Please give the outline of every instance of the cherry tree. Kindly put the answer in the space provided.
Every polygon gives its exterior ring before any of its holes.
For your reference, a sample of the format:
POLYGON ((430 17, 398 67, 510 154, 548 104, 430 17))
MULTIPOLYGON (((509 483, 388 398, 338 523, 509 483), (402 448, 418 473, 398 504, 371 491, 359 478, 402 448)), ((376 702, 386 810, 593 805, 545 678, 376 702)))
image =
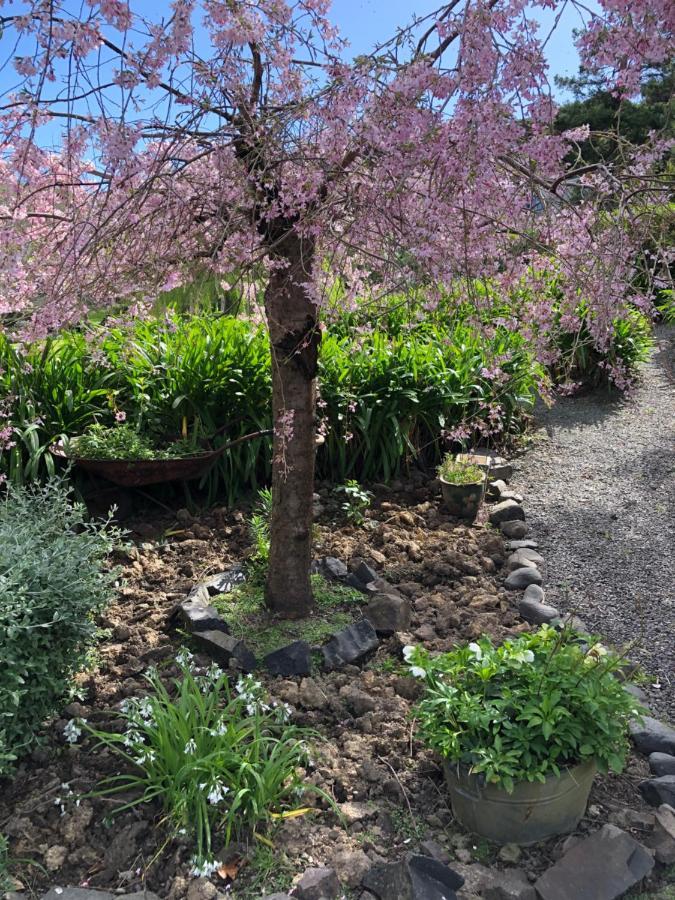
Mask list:
MULTIPOLYGON (((572 0, 453 0, 399 31, 393 39, 349 63, 346 47, 328 17, 328 0, 174 0, 158 4, 154 17, 134 12, 132 0, 1 0, 4 92, 0 109, 0 312, 22 315, 25 334, 39 336, 82 319, 93 309, 135 303, 193 279, 196 270, 264 285, 264 310, 272 353, 274 438, 272 539, 266 595, 270 608, 287 617, 305 616, 313 603, 309 578, 315 430, 315 386, 326 296, 339 279, 344 304, 373 301, 392 289, 417 285, 449 285, 468 291, 479 277, 508 290, 528 278, 536 286, 526 314, 533 334, 550 320, 553 310, 536 296, 537 272, 555 270, 561 285, 560 311, 570 322, 576 318, 580 292, 592 303, 592 336, 601 348, 617 311, 629 301, 649 303, 631 290, 633 260, 648 223, 644 211, 665 196, 651 165, 665 150, 658 142, 626 151, 615 168, 569 164, 582 132, 557 136, 551 127, 555 112, 547 75, 547 31, 538 23, 552 11, 553 23, 572 0)), ((578 9, 586 26, 577 40, 586 66, 601 66, 612 89, 629 94, 638 90, 642 67, 668 57, 674 10, 668 0, 603 0, 601 13, 578 9)))

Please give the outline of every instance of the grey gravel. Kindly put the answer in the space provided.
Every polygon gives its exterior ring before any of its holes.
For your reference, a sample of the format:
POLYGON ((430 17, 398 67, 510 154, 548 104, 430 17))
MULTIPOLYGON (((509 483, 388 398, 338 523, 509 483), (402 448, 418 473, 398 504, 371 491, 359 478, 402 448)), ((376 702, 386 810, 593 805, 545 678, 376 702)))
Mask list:
POLYGON ((581 615, 592 632, 600 634, 617 647, 636 642, 629 654, 661 687, 647 687, 650 705, 662 717, 675 723, 675 446, 673 441, 675 420, 674 340, 675 328, 661 325, 657 330, 657 348, 634 390, 625 398, 610 397, 606 389, 558 401, 549 411, 542 407, 537 416, 548 436, 517 460, 512 486, 523 492, 531 537, 537 540, 548 569, 547 600, 560 609, 581 615))

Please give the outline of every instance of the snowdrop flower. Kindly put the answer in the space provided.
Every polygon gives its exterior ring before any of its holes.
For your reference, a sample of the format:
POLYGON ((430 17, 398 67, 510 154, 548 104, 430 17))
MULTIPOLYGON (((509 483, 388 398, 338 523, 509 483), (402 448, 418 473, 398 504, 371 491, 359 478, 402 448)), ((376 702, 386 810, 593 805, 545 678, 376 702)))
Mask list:
POLYGON ((210 735, 214 737, 219 736, 226 734, 227 730, 227 726, 225 722, 221 721, 215 728, 210 730, 210 735))
POLYGON ((469 651, 474 655, 476 659, 480 661, 482 658, 482 649, 477 643, 473 642, 468 645, 469 651))
POLYGON ((229 792, 229 788, 224 785, 217 784, 212 787, 207 795, 207 801, 211 804, 215 805, 222 801, 227 793, 229 792))
POLYGON ((193 654, 189 651, 184 648, 176 655, 176 660, 179 665, 185 667, 189 666, 193 660, 193 654))
POLYGON ((222 863, 217 860, 210 861, 206 860, 199 861, 195 856, 192 861, 193 864, 190 873, 193 877, 210 877, 217 869, 221 867, 222 863))
POLYGON ((141 717, 145 720, 153 720, 153 712, 152 703, 149 698, 144 698, 139 702, 138 707, 138 712, 141 717))
POLYGON ((82 728, 79 726, 86 723, 86 719, 74 720, 76 719, 70 719, 64 727, 63 732, 65 740, 69 743, 76 744, 82 732, 82 728))
POLYGON ((184 750, 185 754, 194 754, 196 751, 196 743, 194 739, 190 739, 186 744, 184 750))

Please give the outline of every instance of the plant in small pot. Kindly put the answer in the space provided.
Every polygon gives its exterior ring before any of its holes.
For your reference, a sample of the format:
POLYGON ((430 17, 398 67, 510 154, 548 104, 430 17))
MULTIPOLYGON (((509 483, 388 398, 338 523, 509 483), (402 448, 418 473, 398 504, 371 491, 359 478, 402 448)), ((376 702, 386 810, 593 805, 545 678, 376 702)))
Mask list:
POLYGON ((437 470, 440 481, 443 499, 446 507, 452 516, 471 521, 475 520, 484 495, 486 475, 483 470, 476 465, 456 458, 448 453, 437 470))
POLYGON ((497 842, 528 844, 574 830, 584 813, 595 771, 621 771, 628 749, 628 723, 640 715, 641 707, 615 675, 623 660, 594 641, 584 644, 574 632, 544 626, 536 632, 524 634, 495 647, 488 637, 434 657, 421 647, 404 647, 404 655, 414 676, 426 679, 426 690, 414 713, 423 742, 441 755, 455 816, 465 828, 497 842))

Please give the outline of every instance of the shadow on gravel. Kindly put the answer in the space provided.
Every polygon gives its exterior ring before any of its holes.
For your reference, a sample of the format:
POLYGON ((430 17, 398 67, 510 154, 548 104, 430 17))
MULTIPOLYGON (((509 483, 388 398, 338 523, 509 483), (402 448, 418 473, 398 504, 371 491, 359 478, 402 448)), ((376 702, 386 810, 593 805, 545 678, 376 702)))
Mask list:
POLYGON ((555 434, 556 429, 566 430, 583 425, 597 425, 617 414, 621 409, 624 401, 619 394, 605 387, 591 390, 573 397, 558 398, 550 409, 541 401, 537 401, 534 410, 534 416, 538 425, 545 428, 551 437, 555 434))

